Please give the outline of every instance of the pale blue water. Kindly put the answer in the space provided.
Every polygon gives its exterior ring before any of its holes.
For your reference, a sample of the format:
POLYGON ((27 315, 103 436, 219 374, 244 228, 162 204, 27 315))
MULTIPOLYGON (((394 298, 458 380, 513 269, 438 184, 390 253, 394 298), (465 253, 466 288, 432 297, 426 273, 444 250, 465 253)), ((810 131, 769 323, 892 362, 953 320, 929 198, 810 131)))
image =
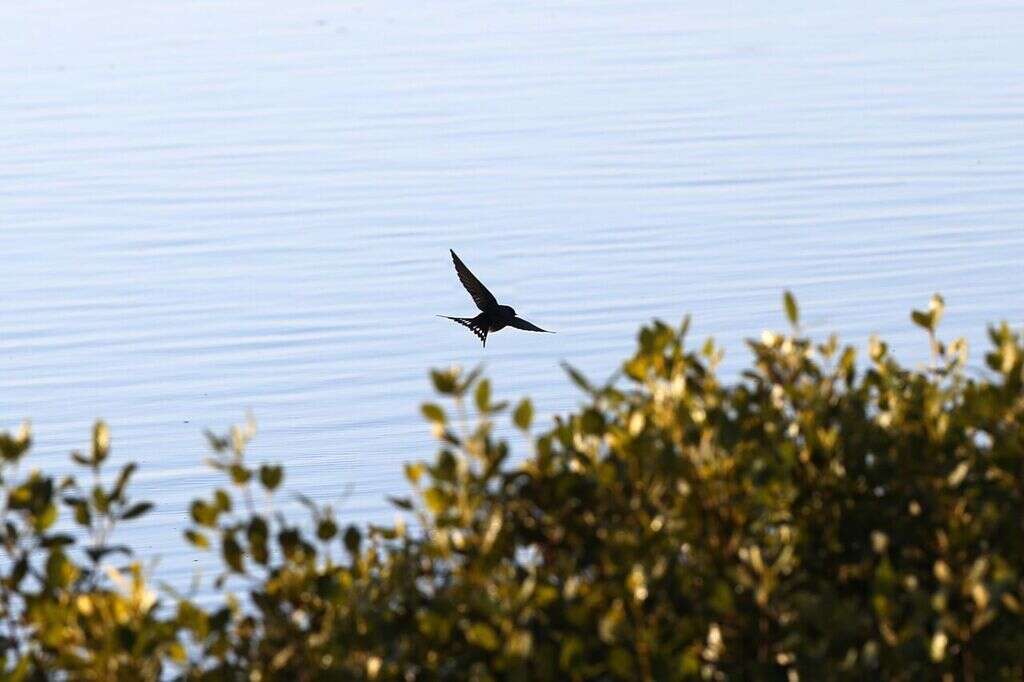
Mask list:
POLYGON ((856 341, 881 332, 910 363, 926 356, 925 339, 909 325, 908 311, 942 290, 949 305, 944 334, 968 336, 979 361, 986 320, 1024 318, 1024 6, 1020 3, 567 3, 97 2, 0 3, 0 424, 9 429, 30 416, 38 444, 30 464, 64 468, 68 449, 86 446, 91 420, 102 415, 112 425, 115 461, 140 460, 137 495, 158 501, 158 511, 119 536, 161 557, 159 575, 182 581, 193 569, 180 536, 188 500, 218 480, 203 466, 205 426, 222 429, 252 409, 261 427, 251 456, 287 464, 286 487, 335 504, 346 519, 387 521, 394 517, 383 496, 406 491, 400 463, 434 452, 417 404, 429 395, 428 367, 487 361, 499 397, 532 395, 542 417, 574 407, 579 397, 556 368, 562 358, 603 379, 631 349, 639 322, 694 313, 696 337, 712 334, 729 348, 725 372, 735 372, 746 356, 741 339, 782 324, 781 290, 797 293, 810 332, 840 331, 856 341), (433 316, 474 312, 452 269, 447 249, 454 248, 500 299, 557 336, 501 331, 482 349, 469 331, 433 316))

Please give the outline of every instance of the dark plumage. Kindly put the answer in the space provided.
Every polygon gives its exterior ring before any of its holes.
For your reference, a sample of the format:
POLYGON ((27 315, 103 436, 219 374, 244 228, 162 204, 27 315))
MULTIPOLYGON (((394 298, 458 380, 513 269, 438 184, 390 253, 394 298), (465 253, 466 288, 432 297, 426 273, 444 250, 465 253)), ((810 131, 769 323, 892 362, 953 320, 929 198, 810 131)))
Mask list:
POLYGON ((540 328, 517 316, 515 311, 512 307, 499 304, 496 299, 474 275, 455 253, 452 249, 451 254, 456 271, 461 282, 482 313, 473 318, 440 316, 454 321, 468 328, 479 337, 485 347, 488 333, 498 331, 507 326, 528 331, 554 333, 540 328))

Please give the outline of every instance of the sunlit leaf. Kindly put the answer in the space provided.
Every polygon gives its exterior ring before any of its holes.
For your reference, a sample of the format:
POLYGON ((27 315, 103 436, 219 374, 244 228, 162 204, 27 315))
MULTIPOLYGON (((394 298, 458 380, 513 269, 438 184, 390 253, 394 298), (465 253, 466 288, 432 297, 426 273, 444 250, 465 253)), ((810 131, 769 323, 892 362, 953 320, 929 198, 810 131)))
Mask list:
POLYGON ((184 533, 186 540, 200 549, 209 549, 209 539, 203 534, 193 530, 186 530, 184 533))
POLYGON ((44 508, 35 518, 33 525, 37 532, 42 532, 48 529, 56 522, 58 515, 58 511, 56 505, 49 503, 44 508))
POLYGON ((449 502, 447 497, 442 491, 437 488, 429 488, 424 493, 424 502, 429 510, 435 514, 440 514, 447 510, 449 502))
POLYGON ((66 587, 72 583, 77 577, 80 571, 67 557, 61 550, 55 549, 50 554, 46 562, 45 574, 48 581, 52 586, 62 588, 66 587))
POLYGON ((405 474, 408 481, 413 485, 417 485, 424 472, 426 469, 426 465, 421 462, 417 463, 408 463, 404 465, 405 474))
POLYGON ((98 465, 104 461, 109 454, 110 444, 110 436, 109 429, 105 422, 101 421, 97 421, 94 426, 93 430, 92 449, 92 460, 95 465, 98 465))
POLYGON ((943 297, 937 293, 932 296, 929 305, 929 312, 932 318, 932 322, 933 328, 937 327, 940 322, 945 310, 945 303, 943 297))

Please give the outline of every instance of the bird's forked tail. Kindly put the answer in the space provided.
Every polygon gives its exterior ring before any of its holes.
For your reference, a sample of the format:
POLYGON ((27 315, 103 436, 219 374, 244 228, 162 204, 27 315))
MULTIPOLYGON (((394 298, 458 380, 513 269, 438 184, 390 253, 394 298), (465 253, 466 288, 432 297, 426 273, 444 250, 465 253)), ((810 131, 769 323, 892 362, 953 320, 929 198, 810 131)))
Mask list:
POLYGON ((488 333, 488 325, 485 319, 485 315, 481 314, 476 317, 472 318, 454 317, 442 315, 437 316, 451 320, 470 329, 473 333, 481 339, 484 347, 486 346, 486 341, 488 333))

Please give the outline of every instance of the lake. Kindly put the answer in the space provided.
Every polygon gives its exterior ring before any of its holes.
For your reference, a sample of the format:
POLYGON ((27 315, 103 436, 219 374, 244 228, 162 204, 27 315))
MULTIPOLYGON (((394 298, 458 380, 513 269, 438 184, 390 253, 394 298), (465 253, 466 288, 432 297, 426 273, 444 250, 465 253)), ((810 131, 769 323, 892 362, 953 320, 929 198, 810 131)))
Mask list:
POLYGON ((388 522, 395 517, 384 496, 407 491, 400 464, 435 452, 417 405, 431 395, 427 368, 485 362, 498 398, 533 397, 542 425, 581 400, 557 366, 562 359, 603 380, 632 349, 640 322, 693 315, 695 344, 711 334, 728 349, 723 371, 733 377, 747 357, 743 339, 783 325, 782 290, 796 292, 807 331, 820 336, 834 330, 858 344, 878 332, 911 364, 927 358, 927 341, 908 319, 937 290, 947 297, 944 337, 967 336, 979 366, 987 321, 1024 318, 1024 3, 954 3, 480 2, 474 3, 202 2, 144 3, 41 0, 0 4, 0 377, 0 427, 11 429, 31 417, 37 445, 26 465, 68 471, 67 452, 87 446, 91 421, 101 416, 112 426, 114 463, 141 462, 134 494, 159 506, 116 537, 160 558, 157 575, 183 585, 196 566, 181 536, 188 501, 220 480, 205 465, 204 427, 220 431, 252 411, 260 427, 250 458, 286 464, 285 488, 334 505, 343 520, 388 522), (452 247, 499 298, 556 336, 506 330, 491 336, 486 349, 465 329, 435 316, 475 312, 451 266, 452 247))

